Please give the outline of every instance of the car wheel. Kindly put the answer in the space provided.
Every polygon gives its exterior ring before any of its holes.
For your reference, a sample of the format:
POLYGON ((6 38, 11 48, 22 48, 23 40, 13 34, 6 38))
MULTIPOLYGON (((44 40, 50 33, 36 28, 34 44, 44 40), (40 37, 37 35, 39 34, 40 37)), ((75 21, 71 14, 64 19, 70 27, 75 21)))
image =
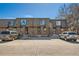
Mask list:
POLYGON ((12 41, 16 40, 12 37, 8 39, 10 40, 8 41, 12 41))
POLYGON ((71 39, 67 39, 67 41, 73 41, 71 39))
POLYGON ((1 41, 5 41, 7 40, 3 40, 1 41))
POLYGON ((59 39, 62 39, 60 36, 59 39))
POLYGON ((9 40, 2 39, 2 41, 7 41, 9 40))
POLYGON ((14 39, 16 38, 12 38, 12 41, 16 40, 14 39))
POLYGON ((67 41, 67 38, 63 39, 66 41, 67 41))
POLYGON ((70 40, 66 38, 63 40, 67 41, 70 40))
POLYGON ((75 41, 76 41, 76 39, 72 40, 75 41))

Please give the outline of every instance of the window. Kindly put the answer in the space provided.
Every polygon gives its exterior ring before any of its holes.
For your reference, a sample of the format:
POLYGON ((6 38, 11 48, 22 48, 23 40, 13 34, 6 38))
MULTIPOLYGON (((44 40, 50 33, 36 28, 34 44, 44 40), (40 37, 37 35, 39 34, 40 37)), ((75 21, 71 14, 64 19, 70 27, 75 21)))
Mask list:
POLYGON ((8 22, 8 26, 14 26, 14 22, 13 21, 9 21, 11 22, 8 22))
POLYGON ((26 19, 22 19, 21 21, 21 25, 27 25, 27 20, 26 19))
POLYGON ((61 21, 56 21, 56 26, 61 26, 61 21))
POLYGON ((45 20, 41 20, 40 23, 40 25, 45 25, 45 20))

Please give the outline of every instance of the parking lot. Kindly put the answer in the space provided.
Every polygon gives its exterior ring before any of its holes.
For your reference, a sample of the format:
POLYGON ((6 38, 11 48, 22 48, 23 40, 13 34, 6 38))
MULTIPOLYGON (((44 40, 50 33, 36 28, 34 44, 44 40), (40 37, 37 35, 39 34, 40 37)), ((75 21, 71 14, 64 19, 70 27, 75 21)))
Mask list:
POLYGON ((6 42, 1 42, 0 40, 0 55, 5 55, 10 56, 10 55, 15 56, 19 55, 17 56, 64 56, 62 55, 66 56, 70 56, 74 55, 75 56, 79 55, 79 42, 78 41, 76 42, 69 42, 59 39, 53 39, 49 38, 51 39, 46 38, 48 39, 44 38, 46 39, 42 38, 44 39, 40 38, 41 39, 34 39, 36 40, 30 39, 29 39, 21 40, 23 39, 17 40, 6 42))

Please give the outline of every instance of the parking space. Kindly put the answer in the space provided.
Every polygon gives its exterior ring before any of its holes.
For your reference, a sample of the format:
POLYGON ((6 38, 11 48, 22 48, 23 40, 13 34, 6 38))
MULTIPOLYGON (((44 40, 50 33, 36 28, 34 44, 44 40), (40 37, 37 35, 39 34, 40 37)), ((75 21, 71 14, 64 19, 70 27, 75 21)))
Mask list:
POLYGON ((72 55, 79 55, 79 51, 78 53, 79 49, 79 43, 77 43, 79 42, 75 43, 71 42, 73 43, 69 42, 59 39, 49 39, 51 40, 47 39, 49 40, 37 39, 38 40, 34 39, 36 40, 30 40, 32 39, 28 40, 30 39, 24 40, 20 39, 20 40, 11 41, 7 42, 1 42, 0 40, 0 55, 16 55, 14 56, 18 55, 22 56, 21 55, 23 56, 25 55, 28 56, 26 55, 35 56, 40 56, 41 54, 41 56, 45 55, 46 56, 47 55, 52 56, 57 55, 61 56, 59 55, 69 55, 67 56, 72 55))

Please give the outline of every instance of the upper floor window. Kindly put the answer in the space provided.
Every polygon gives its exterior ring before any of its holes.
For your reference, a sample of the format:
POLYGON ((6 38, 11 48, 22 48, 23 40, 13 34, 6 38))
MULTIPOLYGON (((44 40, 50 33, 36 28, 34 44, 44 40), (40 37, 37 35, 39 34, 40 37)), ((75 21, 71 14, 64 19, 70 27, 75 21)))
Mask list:
POLYGON ((41 20, 40 23, 40 25, 45 25, 46 24, 45 20, 41 20))
POLYGON ((61 21, 56 21, 56 26, 61 26, 61 21))
POLYGON ((21 22, 20 22, 22 26, 27 25, 27 20, 25 19, 21 19, 21 22))
POLYGON ((13 21, 9 21, 11 22, 8 22, 8 26, 14 26, 14 22, 13 21))

